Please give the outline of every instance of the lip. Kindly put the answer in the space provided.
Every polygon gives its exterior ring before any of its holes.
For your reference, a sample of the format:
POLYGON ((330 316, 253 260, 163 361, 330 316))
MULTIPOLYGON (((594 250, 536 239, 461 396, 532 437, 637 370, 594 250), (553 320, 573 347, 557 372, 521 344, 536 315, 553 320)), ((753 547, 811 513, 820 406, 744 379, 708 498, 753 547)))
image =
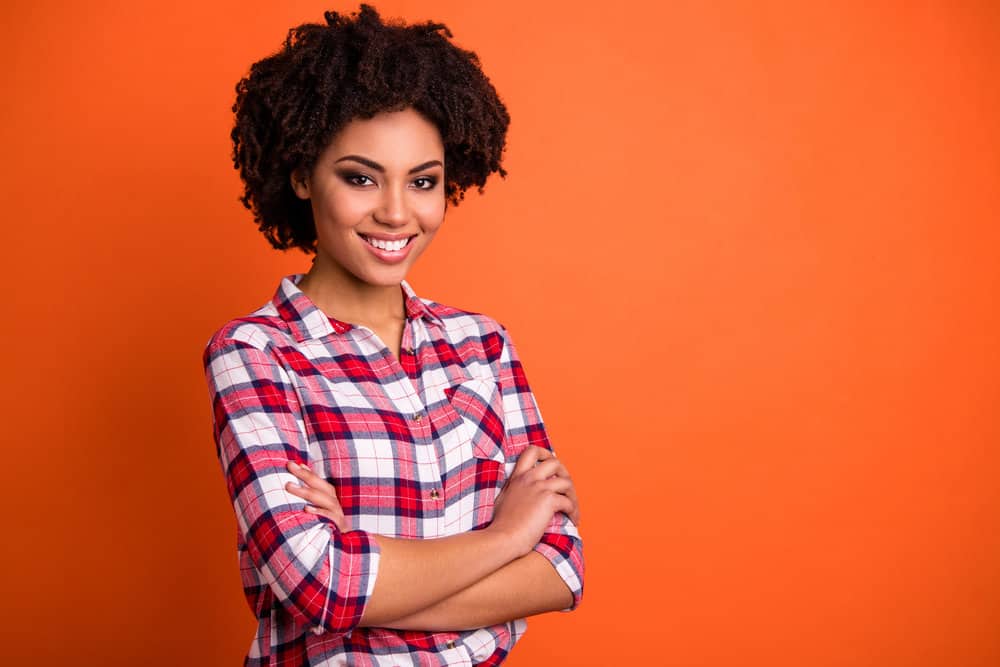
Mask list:
POLYGON ((381 261, 388 264, 394 264, 399 263, 405 260, 409 254, 414 244, 412 240, 401 249, 397 251, 390 251, 377 248, 368 243, 363 237, 367 237, 383 241, 396 241, 410 239, 417 236, 413 234, 399 235, 393 235, 373 233, 359 233, 360 240, 367 249, 377 258, 381 261))

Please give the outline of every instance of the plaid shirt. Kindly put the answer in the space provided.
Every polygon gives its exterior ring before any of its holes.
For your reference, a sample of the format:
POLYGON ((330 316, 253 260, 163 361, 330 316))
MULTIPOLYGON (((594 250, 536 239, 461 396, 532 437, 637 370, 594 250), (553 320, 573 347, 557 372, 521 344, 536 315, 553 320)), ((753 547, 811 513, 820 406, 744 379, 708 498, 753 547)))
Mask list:
MULTIPOLYGON (((550 448, 541 418, 513 346, 502 326, 488 318, 420 299, 402 282, 407 316, 399 361, 369 329, 328 318, 297 286, 303 275, 284 277, 271 301, 250 316, 232 320, 212 336, 203 359, 212 401, 217 451, 238 522, 238 552, 245 595, 259 625, 246 659, 246 665, 499 665, 527 629, 524 618, 472 631, 450 632, 407 631, 358 625, 377 578, 380 551, 372 535, 421 539, 453 535, 484 527, 492 520, 494 500, 523 450, 530 445, 550 448), (284 467, 289 460, 302 463, 332 483, 354 530, 342 533, 331 521, 304 511, 305 501, 284 491, 284 484, 297 481, 284 467)), ((575 525, 560 511, 534 550, 545 556, 572 591, 574 609, 582 596, 583 563, 582 543, 575 525)))

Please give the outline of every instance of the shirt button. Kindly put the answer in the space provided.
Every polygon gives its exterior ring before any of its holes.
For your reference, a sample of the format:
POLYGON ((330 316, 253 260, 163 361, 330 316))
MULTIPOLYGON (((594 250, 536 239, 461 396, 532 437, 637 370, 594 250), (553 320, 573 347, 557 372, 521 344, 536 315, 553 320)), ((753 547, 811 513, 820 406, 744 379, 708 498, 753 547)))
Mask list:
POLYGON ((422 421, 422 413, 417 412, 412 416, 413 420, 418 423, 422 421))
POLYGON ((408 346, 403 348, 403 351, 408 354, 413 354, 414 351, 412 347, 411 347, 408 346))
POLYGON ((438 499, 439 497, 439 491, 436 489, 432 489, 430 493, 430 497, 434 499, 438 499))
POLYGON ((455 642, 453 641, 448 641, 446 645, 448 649, 454 649, 456 646, 455 642))

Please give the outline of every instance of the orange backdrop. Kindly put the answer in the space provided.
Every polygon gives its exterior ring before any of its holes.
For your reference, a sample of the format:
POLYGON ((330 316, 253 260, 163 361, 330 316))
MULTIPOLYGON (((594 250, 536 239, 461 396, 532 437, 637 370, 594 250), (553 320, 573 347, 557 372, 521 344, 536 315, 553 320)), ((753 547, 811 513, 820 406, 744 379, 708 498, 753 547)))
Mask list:
MULTIPOLYGON (((588 570, 584 603, 577 612, 535 618, 509 665, 564 665, 1000 665, 1000 307, 1000 11, 996 2, 694 2, 602 4, 402 0, 376 3, 383 15, 446 21, 459 43, 476 50, 513 114, 507 163, 511 175, 457 208, 410 280, 423 295, 493 315, 512 330, 558 451, 579 485, 588 570)), ((238 665, 254 627, 239 587, 232 516, 215 456, 200 354, 212 330, 269 299, 279 277, 309 266, 304 255, 271 251, 237 201, 239 185, 228 156, 233 86, 251 63, 275 49, 291 24, 321 19, 324 1, 37 2, 3 4, 0 127, 5 253, 5 428, 2 662, 12 665, 238 665)))

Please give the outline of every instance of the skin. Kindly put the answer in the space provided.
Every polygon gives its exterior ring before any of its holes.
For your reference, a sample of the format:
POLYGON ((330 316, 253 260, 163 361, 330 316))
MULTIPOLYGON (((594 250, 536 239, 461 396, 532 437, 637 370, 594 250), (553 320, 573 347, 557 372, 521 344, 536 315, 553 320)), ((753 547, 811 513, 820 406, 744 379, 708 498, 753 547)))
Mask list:
MULTIPOLYGON (((447 631, 473 629, 567 607, 572 601, 572 595, 557 576, 554 581, 549 572, 554 570, 544 557, 534 551, 518 558, 463 590, 417 612, 378 625, 410 630, 447 631), (561 597, 564 601, 553 607, 551 602, 561 597)), ((556 477, 564 478, 559 486, 568 490, 562 492, 572 501, 572 509, 567 513, 578 527, 580 522, 579 507, 568 471, 550 450, 529 446, 521 455, 507 483, 495 502, 496 509, 503 505, 505 495, 514 487, 556 477)), ((307 468, 290 463, 287 469, 303 483, 300 487, 289 483, 285 489, 311 503, 305 511, 330 518, 343 532, 351 529, 350 519, 344 515, 333 486, 307 468)))
MULTIPOLYGON (((290 177, 296 195, 310 202, 318 238, 314 264, 298 286, 326 315, 372 330, 397 360, 406 318, 400 283, 434 237, 444 220, 444 147, 437 127, 411 108, 352 121, 335 136, 310 171, 296 170, 290 177), (386 262, 369 248, 365 236, 409 238, 409 248, 403 261, 386 262)), ((452 630, 474 628, 570 606, 573 595, 546 558, 533 551, 556 511, 578 516, 575 489, 566 469, 549 451, 530 446, 519 458, 514 471, 495 505, 493 521, 487 528, 444 538, 416 540, 373 535, 381 551, 378 576, 360 625, 427 630, 452 630)), ((307 492, 316 513, 326 512, 337 523, 345 521, 333 488, 308 471, 289 465, 289 470, 305 483, 305 487, 288 486, 293 493, 307 492)))
POLYGON ((444 192, 444 147, 436 126, 411 109, 350 122, 319 156, 310 174, 299 170, 292 174, 292 186, 297 196, 310 201, 316 228, 317 248, 314 264, 298 286, 327 316, 371 328, 398 358, 405 318, 400 283, 431 242, 444 220, 446 202, 444 192), (368 248, 363 234, 412 236, 406 260, 393 265, 379 260, 368 248))

